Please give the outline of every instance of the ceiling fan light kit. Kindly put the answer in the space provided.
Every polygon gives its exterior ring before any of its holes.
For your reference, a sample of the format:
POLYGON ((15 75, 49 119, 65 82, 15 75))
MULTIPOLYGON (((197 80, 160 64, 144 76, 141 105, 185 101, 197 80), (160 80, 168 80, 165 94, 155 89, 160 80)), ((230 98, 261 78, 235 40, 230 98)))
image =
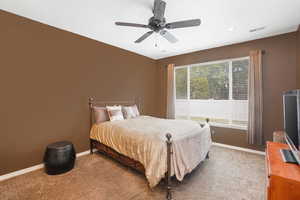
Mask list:
POLYGON ((114 23, 119 26, 124 26, 142 28, 147 28, 151 30, 147 32, 135 41, 135 43, 140 43, 143 41, 155 32, 162 36, 163 37, 171 43, 175 43, 179 40, 172 34, 168 31, 165 29, 174 29, 190 27, 198 26, 201 24, 201 20, 199 19, 186 20, 169 23, 166 23, 166 20, 164 16, 165 12, 166 2, 162 0, 155 0, 154 3, 153 12, 154 16, 149 19, 149 21, 148 25, 138 24, 134 23, 118 22, 114 23))

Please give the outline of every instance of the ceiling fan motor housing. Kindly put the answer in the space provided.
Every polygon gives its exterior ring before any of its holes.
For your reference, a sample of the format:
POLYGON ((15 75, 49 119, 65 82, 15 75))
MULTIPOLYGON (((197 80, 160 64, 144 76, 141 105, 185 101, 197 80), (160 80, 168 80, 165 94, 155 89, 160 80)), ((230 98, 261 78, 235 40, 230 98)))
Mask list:
POLYGON ((158 19, 155 19, 155 17, 151 17, 149 20, 149 25, 150 29, 156 32, 158 32, 164 28, 165 28, 166 21, 164 17, 162 20, 158 19))

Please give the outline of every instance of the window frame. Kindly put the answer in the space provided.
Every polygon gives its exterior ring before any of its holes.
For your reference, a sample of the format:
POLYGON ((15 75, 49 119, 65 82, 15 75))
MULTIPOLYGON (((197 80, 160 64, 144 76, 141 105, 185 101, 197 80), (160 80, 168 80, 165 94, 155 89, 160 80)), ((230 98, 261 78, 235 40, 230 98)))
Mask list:
MULTIPOLYGON (((174 102, 179 101, 187 101, 188 103, 191 101, 200 101, 198 100, 214 102, 219 101, 224 101, 224 99, 190 99, 190 70, 192 67, 196 67, 210 65, 229 62, 229 74, 228 72, 229 80, 229 96, 228 101, 248 101, 248 99, 246 100, 234 100, 233 97, 233 84, 232 63, 235 61, 243 60, 248 59, 246 60, 250 61, 250 57, 249 56, 245 56, 245 57, 232 58, 219 60, 205 62, 179 66, 175 66, 174 71, 174 78, 173 82, 174 86, 173 90, 174 98, 174 102), (187 98, 185 99, 177 99, 176 88, 176 70, 179 69, 184 69, 182 68, 187 68, 187 98)), ((226 124, 210 122, 211 125, 218 127, 231 128, 243 130, 247 130, 247 126, 239 125, 230 123, 226 124)), ((187 117, 189 120, 191 117, 189 114, 187 117)), ((227 120, 232 121, 232 118, 227 120)))

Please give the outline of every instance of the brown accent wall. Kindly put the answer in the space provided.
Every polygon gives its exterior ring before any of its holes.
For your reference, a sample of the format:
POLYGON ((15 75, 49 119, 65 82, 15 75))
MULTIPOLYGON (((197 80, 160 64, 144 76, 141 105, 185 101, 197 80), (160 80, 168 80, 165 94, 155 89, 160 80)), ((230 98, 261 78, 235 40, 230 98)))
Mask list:
POLYGON ((157 72, 156 61, 112 46, 42 24, 0 10, 0 56, 0 92, 1 96, 0 113, 0 175, 41 163, 46 145, 52 142, 63 140, 68 140, 73 142, 78 152, 88 150, 89 122, 88 97, 92 96, 104 100, 128 100, 138 97, 142 97, 143 113, 153 115, 157 113, 156 103, 157 99, 157 72))
MULTIPOLYGON (((282 92, 288 90, 297 88, 296 83, 296 51, 297 33, 294 32, 277 36, 226 46, 180 55, 159 60, 158 64, 160 75, 160 88, 161 86, 160 98, 162 103, 165 98, 165 66, 168 64, 172 63, 178 66, 183 65, 233 58, 248 56, 250 50, 261 49, 265 51, 263 58, 263 79, 264 97, 263 104, 264 108, 263 119, 263 128, 266 140, 272 140, 272 132, 275 130, 282 130, 283 126, 282 117, 283 119, 282 104, 282 92)), ((262 148, 247 146, 246 139, 246 134, 234 129, 221 129, 217 128, 215 132, 214 139, 217 142, 243 147, 258 149, 262 148)), ((166 107, 162 104, 160 104, 160 115, 164 116, 166 107)))
POLYGON ((300 24, 297 31, 297 88, 300 89, 300 24))
POLYGON ((265 147, 264 146, 254 145, 249 145, 247 142, 246 138, 246 134, 247 134, 245 130, 234 129, 228 128, 215 127, 211 127, 212 133, 212 138, 214 142, 230 145, 232 146, 236 146, 244 148, 252 149, 262 151, 264 151, 265 147))

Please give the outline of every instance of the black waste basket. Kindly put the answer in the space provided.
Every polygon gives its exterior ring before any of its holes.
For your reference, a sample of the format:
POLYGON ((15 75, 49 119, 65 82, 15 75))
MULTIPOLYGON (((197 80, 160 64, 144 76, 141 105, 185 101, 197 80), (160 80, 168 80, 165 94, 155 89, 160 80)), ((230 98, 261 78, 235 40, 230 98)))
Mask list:
POLYGON ((73 169, 75 162, 76 157, 76 153, 74 147, 72 143, 67 141, 60 141, 62 142, 51 143, 53 144, 48 145, 44 156, 44 161, 46 173, 50 175, 54 175, 63 173, 73 169))

